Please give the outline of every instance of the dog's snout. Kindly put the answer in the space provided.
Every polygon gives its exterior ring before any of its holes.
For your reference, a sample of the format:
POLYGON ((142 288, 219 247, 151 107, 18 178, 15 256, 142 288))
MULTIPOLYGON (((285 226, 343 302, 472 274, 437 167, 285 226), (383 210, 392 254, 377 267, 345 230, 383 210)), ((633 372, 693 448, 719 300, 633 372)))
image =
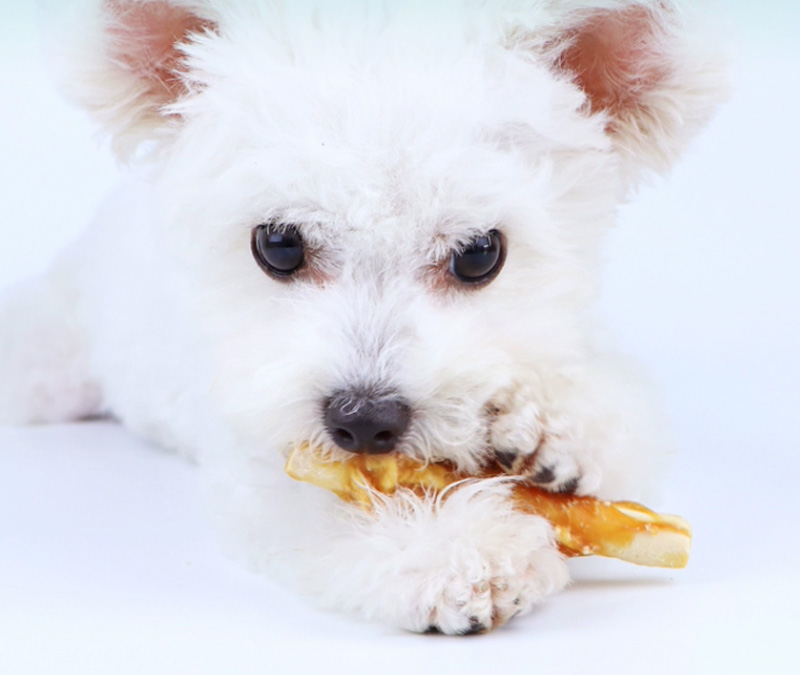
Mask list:
POLYGON ((339 447, 350 452, 365 454, 379 454, 391 452, 400 438, 408 427, 410 418, 410 407, 403 399, 382 397, 374 399, 340 393, 327 400, 325 408, 325 423, 329 435, 339 447))

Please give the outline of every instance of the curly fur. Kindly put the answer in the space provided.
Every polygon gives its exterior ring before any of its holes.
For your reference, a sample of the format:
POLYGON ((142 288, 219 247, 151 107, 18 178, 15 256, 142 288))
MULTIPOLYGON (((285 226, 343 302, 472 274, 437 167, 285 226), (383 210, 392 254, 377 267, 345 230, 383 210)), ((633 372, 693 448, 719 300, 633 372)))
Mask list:
POLYGON ((602 239, 623 199, 648 170, 666 170, 710 115, 722 90, 717 58, 691 32, 684 12, 662 0, 345 0, 90 0, 59 17, 66 92, 93 114, 131 170, 81 241, 63 255, 48 277, 0 299, 0 422, 31 423, 110 413, 129 428, 202 464, 222 523, 256 565, 293 580, 327 603, 414 630, 465 633, 498 625, 565 585, 568 575, 545 522, 509 509, 505 483, 462 487, 444 503, 400 495, 368 517, 282 475, 283 454, 297 440, 310 440, 341 454, 327 434, 321 412, 325 398, 342 389, 401 392, 411 406, 411 425, 396 449, 424 460, 447 460, 473 471, 498 451, 511 454, 513 472, 548 478, 549 488, 632 497, 641 491, 663 441, 636 379, 616 357, 598 353, 593 345, 591 303, 597 292, 602 239), (264 222, 289 222, 300 230, 312 261, 307 275, 287 283, 268 278, 251 259, 250 230, 264 222), (482 289, 461 288, 446 272, 449 255, 492 227, 503 231, 508 251, 504 269, 482 289))

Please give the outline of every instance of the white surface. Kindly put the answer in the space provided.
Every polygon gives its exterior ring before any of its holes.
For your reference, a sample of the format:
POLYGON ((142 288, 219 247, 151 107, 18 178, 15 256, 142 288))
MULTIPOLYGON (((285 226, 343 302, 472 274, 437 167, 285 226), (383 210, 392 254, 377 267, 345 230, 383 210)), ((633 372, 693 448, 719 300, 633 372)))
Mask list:
MULTIPOLYGON (((206 516, 193 468, 106 423, 0 431, 0 673, 264 673, 537 672, 800 673, 800 583, 797 578, 800 463, 800 374, 798 310, 800 227, 796 203, 800 142, 797 121, 800 50, 792 46, 800 11, 791 1, 747 5, 743 0, 733 4, 742 50, 736 95, 674 173, 626 208, 609 245, 607 285, 600 309, 616 339, 652 373, 670 411, 679 452, 658 508, 677 511, 694 525, 695 544, 689 569, 678 572, 644 570, 607 560, 574 560, 575 585, 535 613, 485 637, 453 638, 408 635, 316 610, 297 597, 223 557, 206 516)), ((81 115, 61 102, 46 78, 31 9, 8 2, 0 4, 0 74, 4 83, 0 119, 0 286, 40 270, 61 246, 81 230, 103 192, 114 183, 113 162, 90 142, 91 128, 81 115)))

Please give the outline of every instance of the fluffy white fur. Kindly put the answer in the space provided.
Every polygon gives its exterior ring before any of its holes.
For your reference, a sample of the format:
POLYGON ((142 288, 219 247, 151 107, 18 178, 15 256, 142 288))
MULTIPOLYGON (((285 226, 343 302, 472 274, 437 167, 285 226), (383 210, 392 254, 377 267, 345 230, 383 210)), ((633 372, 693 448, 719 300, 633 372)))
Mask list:
POLYGON ((0 422, 51 422, 109 413, 133 430, 198 461, 205 469, 223 527, 258 566, 291 580, 329 604, 412 629, 463 633, 497 626, 565 585, 568 575, 546 522, 511 510, 507 482, 463 486, 444 501, 399 494, 368 515, 310 486, 293 483, 282 471, 286 451, 295 441, 310 440, 339 455, 322 422, 323 401, 336 390, 358 388, 400 392, 412 407, 412 422, 397 451, 474 470, 500 450, 517 456, 511 471, 532 475, 551 468, 553 490, 572 483, 580 492, 633 497, 641 491, 662 439, 636 382, 616 360, 593 348, 589 310, 597 289, 599 246, 618 206, 647 169, 665 170, 709 116, 721 90, 717 62, 691 34, 682 11, 663 0, 97 0, 77 5, 56 23, 65 27, 61 63, 68 90, 107 130, 131 171, 82 240, 62 256, 47 277, 0 299, 0 422), (313 257, 313 274, 287 283, 268 278, 251 259, 251 228, 272 220, 297 224, 313 257), (450 253, 494 227, 505 234, 509 256, 498 278, 481 289, 464 289, 445 272, 450 253))

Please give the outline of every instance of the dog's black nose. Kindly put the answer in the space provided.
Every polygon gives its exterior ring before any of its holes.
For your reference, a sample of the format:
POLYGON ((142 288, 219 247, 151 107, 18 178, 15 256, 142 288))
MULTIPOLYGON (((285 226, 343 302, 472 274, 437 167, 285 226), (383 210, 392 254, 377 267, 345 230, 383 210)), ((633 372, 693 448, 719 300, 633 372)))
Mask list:
POLYGON ((410 418, 410 406, 400 398, 379 397, 375 398, 341 391, 328 400, 325 406, 325 422, 328 433, 339 447, 350 452, 365 454, 379 454, 391 452, 399 439, 407 429, 410 418))

